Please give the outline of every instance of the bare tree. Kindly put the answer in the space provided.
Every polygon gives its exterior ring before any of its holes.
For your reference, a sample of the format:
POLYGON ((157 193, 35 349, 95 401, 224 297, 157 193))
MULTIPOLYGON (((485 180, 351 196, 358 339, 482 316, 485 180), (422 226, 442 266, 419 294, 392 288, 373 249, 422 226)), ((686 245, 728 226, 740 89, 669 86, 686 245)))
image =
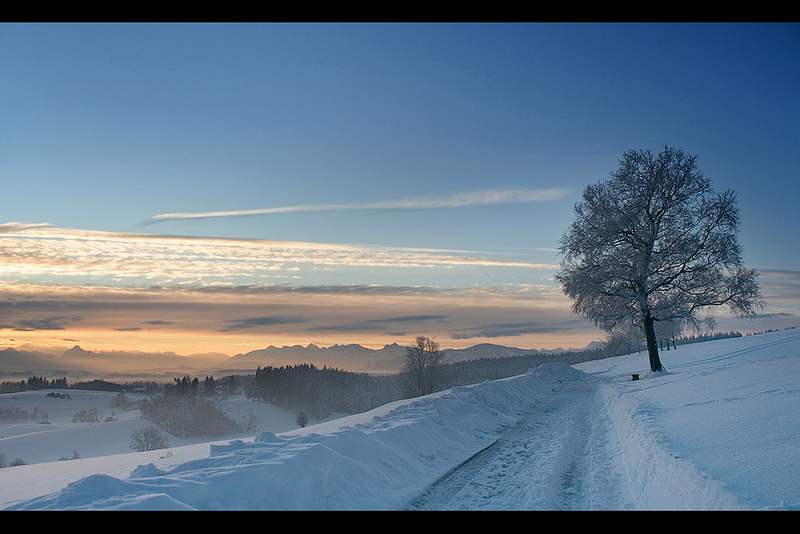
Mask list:
POLYGON ((446 351, 440 349, 439 344, 433 339, 422 336, 417 336, 413 345, 406 348, 405 360, 402 372, 409 378, 413 392, 417 395, 425 395, 435 391, 442 366, 447 363, 446 351))
POLYGON ((644 342, 644 338, 642 334, 641 329, 631 324, 627 325, 623 328, 618 328, 612 331, 608 332, 605 342, 604 353, 607 356, 614 356, 628 354, 635 352, 641 352, 644 342))
POLYGON ((148 427, 135 430, 132 436, 132 442, 131 447, 135 450, 139 452, 149 451, 167 448, 169 445, 167 441, 156 427, 148 427))
POLYGON ((575 206, 576 219, 562 239, 560 250, 564 257, 556 280, 562 284, 564 293, 573 300, 573 310, 609 332, 634 324, 640 328, 645 338, 652 372, 663 370, 658 351, 654 324, 661 321, 692 325, 697 328, 702 324, 713 327, 712 308, 726 304, 738 316, 751 316, 762 303, 756 281, 757 272, 743 266, 737 237, 739 218, 735 194, 731 191, 713 193, 710 182, 696 167, 696 156, 685 156, 682 151, 667 147, 655 157, 648 151, 630 151, 625 153, 618 169, 608 181, 588 186, 583 193, 583 200, 575 206))

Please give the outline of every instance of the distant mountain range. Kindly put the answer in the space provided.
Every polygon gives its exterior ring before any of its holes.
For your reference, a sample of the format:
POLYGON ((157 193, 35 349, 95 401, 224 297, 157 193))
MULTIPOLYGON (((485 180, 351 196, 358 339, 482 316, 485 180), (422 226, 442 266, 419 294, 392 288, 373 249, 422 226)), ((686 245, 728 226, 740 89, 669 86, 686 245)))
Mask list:
POLYGON ((69 377, 73 379, 84 377, 97 377, 109 375, 128 375, 155 376, 167 374, 181 375, 188 374, 211 368, 220 368, 229 359, 227 355, 216 353, 181 356, 173 352, 101 351, 87 351, 76 345, 60 354, 31 350, 8 348, 0 351, 0 380, 8 381, 31 376, 42 376, 46 378, 69 377))
MULTIPOLYGON (((406 349, 404 346, 395 343, 387 345, 380 349, 369 349, 357 344, 337 345, 322 347, 313 344, 279 347, 271 346, 232 357, 225 362, 225 369, 254 369, 259 366, 274 366, 291 365, 299 363, 312 363, 318 367, 325 366, 354 371, 371 372, 396 372, 402 367, 406 349)), ((593 342, 585 349, 553 349, 545 350, 517 348, 491 344, 480 344, 464 349, 446 349, 449 360, 455 362, 488 357, 505 357, 526 354, 551 354, 569 351, 588 350, 595 348, 597 342, 593 342)))
MULTIPOLYGON (((269 366, 277 367, 307 363, 320 367, 327 367, 360 372, 389 373, 398 371, 402 366, 406 348, 395 343, 379 349, 369 349, 357 344, 337 345, 322 347, 313 344, 278 347, 272 346, 231 357, 218 353, 197 354, 184 356, 171 352, 101 351, 87 351, 76 345, 60 354, 10 348, 0 351, 0 380, 16 380, 36 375, 51 378, 70 377, 74 379, 104 375, 147 377, 179 376, 200 373, 222 375, 269 366)), ((491 344, 480 344, 464 349, 447 349, 449 360, 453 362, 483 358, 506 357, 527 354, 546 354, 593 349, 603 346, 601 342, 594 342, 583 349, 523 349, 491 344)))

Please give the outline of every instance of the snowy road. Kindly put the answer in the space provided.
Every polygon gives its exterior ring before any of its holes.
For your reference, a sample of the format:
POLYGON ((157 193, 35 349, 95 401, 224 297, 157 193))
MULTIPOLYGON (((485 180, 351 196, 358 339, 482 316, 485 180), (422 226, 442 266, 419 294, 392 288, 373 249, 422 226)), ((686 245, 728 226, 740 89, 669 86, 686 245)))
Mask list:
POLYGON ((596 382, 588 378, 583 380, 564 380, 559 390, 555 391, 546 404, 538 404, 495 442, 441 478, 408 506, 409 510, 554 510, 581 510, 634 509, 622 455, 622 449, 605 408, 598 400, 596 382))

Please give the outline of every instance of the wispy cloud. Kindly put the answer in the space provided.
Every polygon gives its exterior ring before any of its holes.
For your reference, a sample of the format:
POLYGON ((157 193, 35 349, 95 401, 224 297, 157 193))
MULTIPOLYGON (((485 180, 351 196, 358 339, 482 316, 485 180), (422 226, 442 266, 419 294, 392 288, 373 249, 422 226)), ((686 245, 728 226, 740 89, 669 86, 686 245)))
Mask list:
POLYGON ((229 320, 225 321, 226 326, 219 331, 224 332, 231 332, 245 329, 269 327, 279 325, 289 325, 303 323, 310 321, 308 318, 295 316, 268 316, 266 317, 251 317, 240 319, 229 320))
MULTIPOLYGON (((421 324, 432 322, 443 322, 450 317, 447 315, 410 315, 405 316, 363 320, 344 324, 315 326, 308 331, 325 332, 355 332, 379 330, 385 330, 390 327, 396 327, 396 325, 412 325, 417 326, 421 324)), ((404 333, 397 335, 406 335, 404 333)))
POLYGON ((262 215, 286 213, 332 211, 395 210, 421 210, 454 208, 478 205, 490 205, 512 203, 546 202, 560 199, 567 193, 566 189, 554 188, 552 189, 501 189, 463 192, 447 195, 431 195, 411 197, 403 199, 368 203, 334 204, 324 204, 320 205, 308 204, 259 209, 222 211, 193 213, 171 213, 157 215, 141 224, 148 225, 169 220, 262 215))
POLYGON ((80 321, 84 318, 80 317, 68 317, 59 316, 55 317, 44 317, 20 321, 19 325, 12 327, 8 325, 4 325, 4 328, 10 328, 19 331, 32 331, 55 330, 66 330, 68 322, 69 323, 80 321))
POLYGON ((565 320, 561 316, 558 322, 549 322, 545 316, 538 321, 519 322, 513 323, 495 324, 480 326, 469 332, 459 332, 451 335, 451 339, 493 338, 508 337, 518 337, 528 334, 550 334, 570 330, 581 324, 580 320, 565 320))
POLYGON ((340 273, 350 269, 388 269, 475 268, 516 268, 553 270, 557 265, 534 262, 528 258, 468 251, 418 249, 369 246, 272 241, 267 240, 164 236, 152 234, 89 231, 10 223, 0 226, 0 275, 30 280, 52 278, 60 281, 86 279, 106 282, 138 279, 161 283, 183 283, 195 281, 231 283, 293 277, 335 269, 340 273))

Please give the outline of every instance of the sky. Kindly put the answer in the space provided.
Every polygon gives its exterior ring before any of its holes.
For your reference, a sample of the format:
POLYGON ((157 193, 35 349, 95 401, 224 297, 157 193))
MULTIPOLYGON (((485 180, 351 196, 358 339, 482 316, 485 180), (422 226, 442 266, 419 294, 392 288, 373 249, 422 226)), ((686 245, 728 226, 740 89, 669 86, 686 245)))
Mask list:
POLYGON ((162 351, 237 354, 268 346, 357 343, 374 349, 427 335, 448 349, 488 342, 523 348, 582 347, 606 335, 575 314, 553 278, 559 263, 558 244, 573 218, 573 208, 587 185, 609 178, 625 151, 676 148, 698 157, 698 167, 717 189, 737 192, 744 264, 757 270, 766 308, 752 321, 729 319, 725 309, 718 313, 719 330, 757 331, 800 325, 799 209, 800 189, 800 24, 553 24, 40 24, 0 23, 0 287, 0 346, 162 351))

